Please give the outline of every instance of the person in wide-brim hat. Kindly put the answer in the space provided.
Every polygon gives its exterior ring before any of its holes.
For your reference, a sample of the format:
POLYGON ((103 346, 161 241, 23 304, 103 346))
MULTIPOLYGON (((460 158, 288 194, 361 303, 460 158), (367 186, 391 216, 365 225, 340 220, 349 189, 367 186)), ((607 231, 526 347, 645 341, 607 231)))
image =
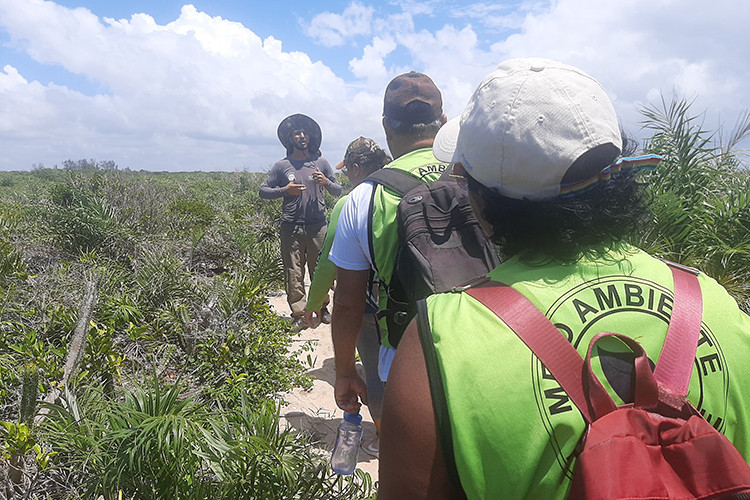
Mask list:
POLYGON ((321 128, 315 120, 306 115, 297 113, 284 118, 279 125, 277 131, 277 136, 289 155, 294 151, 294 145, 291 136, 294 131, 302 129, 308 134, 308 152, 319 156, 321 155, 320 148, 322 137, 321 128))
POLYGON ((299 113, 287 116, 280 123, 277 130, 278 138, 286 149, 286 156, 274 163, 258 191, 260 199, 282 199, 282 209, 279 234, 282 263, 284 270, 284 285, 291 313, 292 327, 298 331, 306 327, 304 318, 306 298, 305 289, 305 271, 312 277, 326 232, 326 213, 325 194, 336 197, 341 194, 342 188, 336 178, 334 170, 320 152, 321 128, 311 117, 299 113))

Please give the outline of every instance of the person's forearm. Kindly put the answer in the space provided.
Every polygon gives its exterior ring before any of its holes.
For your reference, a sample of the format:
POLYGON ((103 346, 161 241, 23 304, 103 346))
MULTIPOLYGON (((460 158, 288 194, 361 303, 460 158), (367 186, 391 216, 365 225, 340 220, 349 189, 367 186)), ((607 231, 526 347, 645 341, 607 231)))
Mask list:
POLYGON ((355 373, 355 352, 363 319, 367 281, 370 271, 351 271, 340 269, 337 272, 337 285, 334 295, 334 303, 331 326, 335 362, 336 376, 341 377, 349 376, 355 373))
POLYGON ((364 299, 359 302, 359 307, 346 306, 341 304, 336 298, 339 294, 337 287, 334 297, 334 305, 331 323, 331 328, 334 350, 336 376, 348 376, 355 372, 355 352, 364 313, 364 299))
POLYGON ((259 190, 259 197, 262 199, 273 199, 277 198, 282 197, 286 194, 286 186, 277 187, 273 187, 262 185, 259 190))
POLYGON ((311 311, 316 311, 320 310, 326 300, 329 291, 336 277, 336 267, 327 257, 327 248, 324 246, 315 269, 314 275, 308 293, 308 297, 306 306, 306 310, 311 311))
POLYGON ((333 242, 339 216, 345 200, 345 198, 339 199, 331 212, 330 219, 323 245, 318 260, 308 294, 308 298, 306 306, 306 311, 318 311, 328 299, 328 292, 336 278, 336 266, 329 259, 329 255, 333 242))
POLYGON ((326 190, 333 196, 337 196, 341 195, 342 191, 342 185, 337 182, 327 177, 327 181, 325 185, 326 190))

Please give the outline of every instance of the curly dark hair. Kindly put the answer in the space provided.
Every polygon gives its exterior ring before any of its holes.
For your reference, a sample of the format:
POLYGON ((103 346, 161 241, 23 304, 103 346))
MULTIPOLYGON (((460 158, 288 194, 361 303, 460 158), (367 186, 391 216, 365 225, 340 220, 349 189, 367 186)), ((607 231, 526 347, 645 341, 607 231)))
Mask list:
POLYGON ((610 249, 638 229, 648 218, 648 199, 642 184, 637 181, 633 172, 624 172, 605 183, 600 183, 574 196, 556 198, 540 201, 508 198, 486 187, 467 175, 468 188, 471 193, 483 201, 484 205, 481 215, 492 226, 492 241, 498 245, 502 254, 506 257, 517 255, 527 261, 554 261, 571 264, 584 256, 601 258, 610 249))

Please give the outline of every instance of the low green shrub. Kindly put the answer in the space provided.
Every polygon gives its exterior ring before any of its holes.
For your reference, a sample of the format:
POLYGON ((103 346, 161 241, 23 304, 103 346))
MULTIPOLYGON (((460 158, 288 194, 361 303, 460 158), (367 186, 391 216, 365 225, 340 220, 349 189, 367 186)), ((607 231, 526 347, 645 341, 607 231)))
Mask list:
POLYGON ((374 489, 370 476, 360 471, 350 478, 342 478, 330 470, 326 459, 314 452, 310 438, 303 434, 279 427, 279 406, 269 401, 255 408, 245 399, 234 409, 210 409, 188 397, 180 397, 180 386, 163 387, 158 384, 148 384, 126 391, 123 399, 113 400, 103 397, 100 391, 88 391, 77 399, 69 393, 61 405, 48 405, 51 411, 40 428, 39 437, 54 454, 53 466, 56 478, 65 477, 74 484, 40 485, 74 492, 82 497, 111 499, 122 498, 225 499, 345 499, 370 497, 374 489))

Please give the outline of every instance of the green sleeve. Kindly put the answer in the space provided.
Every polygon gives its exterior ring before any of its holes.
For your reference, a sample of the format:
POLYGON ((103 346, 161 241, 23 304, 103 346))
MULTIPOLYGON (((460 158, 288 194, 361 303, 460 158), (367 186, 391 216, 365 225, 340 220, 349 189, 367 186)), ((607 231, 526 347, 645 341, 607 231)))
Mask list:
POLYGON ((326 296, 336 277, 336 266, 330 261, 328 257, 334 238, 337 221, 344 203, 347 197, 345 196, 339 199, 332 210, 325 238, 309 289, 306 310, 311 311, 317 311, 322 307, 326 296))

